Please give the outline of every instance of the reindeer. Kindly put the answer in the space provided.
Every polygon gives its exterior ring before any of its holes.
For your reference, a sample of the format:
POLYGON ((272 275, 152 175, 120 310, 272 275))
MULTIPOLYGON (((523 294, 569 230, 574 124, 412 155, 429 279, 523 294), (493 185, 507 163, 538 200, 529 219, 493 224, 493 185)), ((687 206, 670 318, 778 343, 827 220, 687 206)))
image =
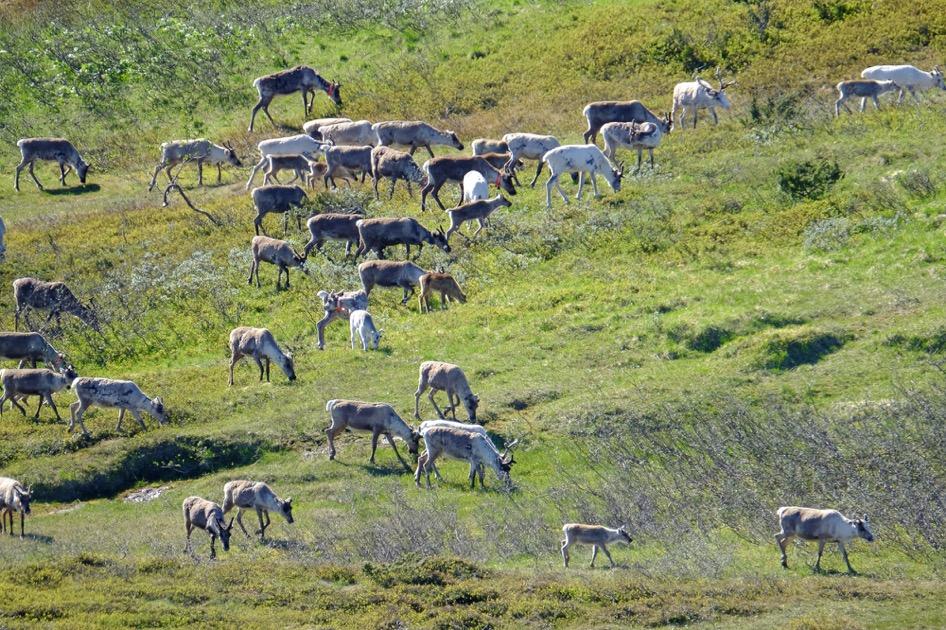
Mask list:
POLYGON ((262 383, 264 372, 263 362, 265 359, 265 373, 266 381, 270 382, 270 364, 273 360, 282 370, 290 382, 296 380, 292 354, 281 349, 268 329, 242 326, 232 329, 229 338, 229 345, 231 353, 228 386, 234 385, 233 374, 234 367, 239 360, 247 356, 251 357, 258 366, 260 373, 259 379, 262 383))
POLYGON ((70 421, 68 427, 70 434, 78 422, 83 434, 89 435, 83 421, 83 415, 88 408, 94 405, 107 408, 119 408, 119 416, 115 431, 120 431, 126 411, 130 412, 143 430, 147 428, 141 416, 141 412, 146 412, 163 425, 168 422, 166 410, 161 397, 150 398, 132 381, 103 378, 79 377, 74 380, 72 386, 79 400, 70 406, 70 421))
POLYGON ((46 282, 30 277, 18 278, 13 282, 14 296, 16 305, 15 316, 15 330, 18 330, 19 318, 22 313, 28 326, 32 328, 26 312, 29 308, 49 311, 49 314, 43 326, 47 325, 54 316, 56 318, 57 326, 61 326, 61 313, 67 313, 73 315, 97 332, 102 332, 95 312, 92 307, 88 307, 82 304, 65 284, 61 282, 46 282))
POLYGON ((30 504, 32 497, 32 489, 24 486, 17 480, 6 477, 0 477, 0 534, 6 527, 7 515, 9 515, 9 535, 14 536, 14 512, 19 512, 21 517, 21 527, 20 538, 24 538, 24 527, 25 515, 31 513, 30 504))
POLYGON ((21 162, 16 166, 14 187, 15 191, 19 191, 19 178, 21 170, 28 166, 28 172, 39 190, 45 190, 34 174, 34 163, 38 160, 58 162, 60 170, 60 184, 65 187, 65 179, 73 167, 82 185, 86 184, 86 177, 89 167, 72 143, 65 139, 51 138, 25 138, 18 141, 17 145, 21 152, 21 162))
POLYGON ((333 439, 346 428, 372 432, 372 449, 369 461, 374 465, 378 438, 383 434, 391 446, 402 465, 409 471, 411 470, 396 448, 392 435, 396 435, 406 442, 410 454, 416 458, 418 451, 420 434, 398 415, 391 405, 384 403, 372 403, 347 400, 328 400, 325 410, 330 413, 331 425, 326 429, 329 445, 329 459, 334 460, 336 453, 333 439))
POLYGON ((313 69, 307 66, 297 66, 291 69, 260 77, 254 80, 253 84, 259 95, 259 99, 252 111, 251 120, 248 131, 253 131, 256 114, 261 108, 273 126, 278 127, 268 111, 268 106, 276 95, 286 95, 298 92, 302 93, 304 108, 304 116, 311 112, 316 89, 324 90, 338 108, 342 106, 340 91, 341 84, 335 81, 329 82, 316 73, 313 69), (308 99, 310 92, 312 96, 312 103, 308 99))
POLYGON ((224 495, 223 514, 226 515, 233 507, 237 508, 236 521, 245 535, 250 537, 242 522, 242 514, 244 509, 255 509, 261 526, 258 532, 261 541, 265 540, 265 530, 271 523, 268 511, 274 511, 282 515, 290 525, 294 522, 292 514, 292 499, 280 500, 267 483, 242 480, 229 481, 224 486, 224 495), (265 525, 263 521, 264 515, 266 519, 265 525))
POLYGON ((216 555, 214 543, 217 537, 221 539, 224 551, 228 551, 233 523, 233 518, 225 525, 224 515, 220 506, 214 502, 196 496, 192 496, 185 499, 182 504, 187 536, 184 550, 187 554, 190 550, 190 540, 192 531, 195 527, 207 531, 210 536, 211 544, 211 551, 210 558, 214 559, 216 555))
POLYGON ((599 547, 604 552, 610 562, 612 569, 616 566, 606 545, 613 542, 622 542, 629 545, 633 540, 627 531, 626 527, 610 528, 603 526, 572 523, 564 525, 562 529, 565 537, 561 542, 561 553, 563 557, 565 569, 568 567, 569 559, 568 547, 575 543, 592 544, 592 552, 591 567, 593 569, 599 547))
POLYGON ((169 182, 173 181, 171 170, 173 166, 193 160, 197 162, 198 178, 198 186, 203 185, 202 171, 204 162, 216 165, 218 173, 217 184, 221 183, 222 179, 221 164, 230 164, 236 167, 242 167, 242 163, 237 156, 231 144, 227 143, 223 146, 215 144, 204 138, 196 139, 165 142, 160 145, 161 153, 161 160, 155 168, 148 190, 153 190, 159 172, 164 169, 169 182))
POLYGON ((415 474, 415 483, 419 488, 421 472, 426 473, 426 486, 430 489, 430 470, 436 471, 435 460, 441 455, 451 458, 469 462, 470 466, 469 480, 471 488, 475 488, 475 478, 479 472, 481 489, 484 485, 484 468, 489 465, 507 486, 511 484, 509 472, 515 461, 510 451, 515 446, 516 440, 508 445, 502 455, 485 433, 444 426, 433 426, 424 430, 422 434, 425 445, 425 453, 418 458, 418 465, 415 474))
POLYGON ((435 291, 440 292, 440 304, 441 310, 446 309, 448 300, 453 300, 462 304, 466 302, 466 296, 455 279, 450 274, 437 272, 429 272, 420 277, 419 283, 421 290, 419 297, 419 306, 421 313, 430 312, 429 297, 435 291))
POLYGON ((282 274, 286 274, 286 289, 290 289, 289 278, 289 267, 297 267, 305 272, 305 257, 297 253, 288 242, 263 236, 255 236, 252 241, 251 248, 253 259, 247 284, 252 284, 255 273, 257 287, 261 286, 259 278, 259 268, 261 260, 278 266, 276 285, 278 291, 281 287, 280 283, 282 274))
POLYGON ((321 289, 317 294, 323 303, 324 317, 317 323, 318 349, 324 349, 324 331, 327 325, 336 319, 349 319, 351 314, 358 310, 368 310, 368 297, 364 291, 341 292, 332 293, 321 289))
POLYGON ((461 368, 453 364, 436 361, 427 361, 420 364, 418 388, 415 393, 415 418, 420 419, 419 410, 419 400, 424 391, 429 387, 430 391, 428 396, 440 419, 445 419, 444 412, 451 412, 456 421, 456 408, 462 402, 466 409, 470 422, 475 422, 479 398, 472 393, 464 373, 461 368), (449 405, 442 412, 435 400, 434 394, 438 391, 447 392, 449 405))
POLYGON ((706 81, 694 74, 693 81, 677 83, 673 92, 673 105, 671 115, 672 122, 679 120, 681 128, 685 128, 685 122, 687 111, 692 108, 693 112, 693 128, 697 126, 698 113, 699 109, 708 109, 713 117, 714 124, 718 124, 718 118, 714 108, 721 107, 727 110, 732 106, 725 92, 726 89, 736 84, 736 81, 724 81, 721 69, 717 67, 714 75, 719 83, 719 88, 715 89, 706 81), (678 118, 677 114, 678 108, 682 110, 678 118))

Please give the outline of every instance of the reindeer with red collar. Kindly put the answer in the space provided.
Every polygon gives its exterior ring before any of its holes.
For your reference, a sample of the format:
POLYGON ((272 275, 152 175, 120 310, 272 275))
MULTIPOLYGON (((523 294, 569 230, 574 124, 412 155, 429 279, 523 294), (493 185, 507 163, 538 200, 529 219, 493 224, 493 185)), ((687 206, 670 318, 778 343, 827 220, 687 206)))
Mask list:
POLYGON ((456 181, 460 187, 460 199, 462 200, 464 191, 462 183, 465 175, 471 171, 479 172, 486 181, 511 195, 515 195, 516 191, 512 179, 512 175, 507 173, 503 170, 510 157, 509 153, 488 153, 478 156, 448 156, 430 159, 422 165, 422 169, 427 177, 427 183, 422 190, 421 209, 426 211, 426 199, 429 193, 442 210, 446 210, 438 195, 439 190, 449 181, 456 181))
POLYGON ((348 320, 352 312, 359 310, 368 310, 368 297, 364 291, 332 292, 321 290, 317 294, 323 302, 325 313, 322 319, 317 323, 318 345, 319 350, 324 349, 324 331, 327 325, 337 319, 348 320))

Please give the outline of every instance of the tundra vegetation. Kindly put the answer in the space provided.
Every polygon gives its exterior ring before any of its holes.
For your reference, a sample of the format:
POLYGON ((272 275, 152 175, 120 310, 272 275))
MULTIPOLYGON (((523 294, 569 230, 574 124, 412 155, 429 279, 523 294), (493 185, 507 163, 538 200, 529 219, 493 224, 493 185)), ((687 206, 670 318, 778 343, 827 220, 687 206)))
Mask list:
MULTIPOLYGON (((6 409, 0 428, 0 474, 33 488, 24 539, 0 538, 5 590, 0 626, 259 624, 377 627, 941 627, 946 625, 943 428, 946 424, 943 224, 946 120, 942 90, 882 98, 882 109, 834 119, 835 85, 876 64, 907 63, 928 71, 945 60, 941 2, 865 3, 799 0, 656 3, 404 1, 388 12, 361 1, 288 3, 260 0, 197 9, 150 2, 17 3, 0 7, 0 170, 0 213, 6 225, 6 260, 0 267, 0 317, 13 330, 13 280, 22 276, 64 282, 84 305, 94 302, 101 335, 71 315, 46 325, 46 312, 30 313, 32 323, 84 375, 126 378, 167 404, 169 425, 115 432, 117 410, 91 406, 82 418, 92 437, 71 436, 47 409, 38 423, 6 409), (145 193, 162 141, 204 137, 231 143, 244 163, 255 163, 260 140, 298 133, 306 119, 339 115, 323 92, 303 118, 297 92, 269 105, 279 132, 261 114, 255 135, 244 132, 257 96, 252 79, 299 64, 344 84, 344 115, 356 120, 425 120, 468 141, 524 129, 581 144, 588 101, 638 99, 660 115, 671 108, 673 85, 721 65, 733 80, 730 110, 662 140, 657 173, 625 178, 619 192, 544 211, 544 190, 525 187, 471 246, 425 249, 417 265, 454 276, 468 298, 462 307, 420 315, 394 290, 371 291, 369 310, 386 329, 381 352, 351 352, 345 321, 325 327, 325 351, 315 350, 321 291, 360 289, 356 266, 309 257, 309 276, 293 271, 293 291, 275 291, 272 265, 262 288, 246 286, 253 208, 242 188, 249 171, 227 167, 223 186, 197 189, 194 199, 222 220, 217 227, 145 193), (437 458, 444 480, 432 491, 418 490, 383 438, 372 467, 370 431, 338 435, 338 462, 326 456, 327 399, 386 401, 408 422, 420 363, 433 358, 461 365, 481 402, 476 415, 499 450, 519 437, 509 490, 489 471, 485 490, 469 491, 468 463, 437 458), (192 534, 193 558, 184 555, 183 499, 198 495, 223 505, 222 485, 237 478, 262 481, 293 502, 294 525, 274 516, 263 546, 239 533, 210 567, 208 533, 192 534), (775 509, 792 505, 834 509, 853 519, 868 513, 874 540, 845 543, 858 576, 850 578, 835 544, 828 544, 816 574, 817 542, 788 545, 788 570, 781 567, 775 509), (281 372, 262 386, 253 360, 236 365, 235 387, 226 387, 228 333, 240 325, 266 326, 292 353, 299 381, 291 385, 281 372), (41 193, 24 171, 20 193, 12 191, 20 137, 66 136, 90 165, 86 187, 58 186, 58 164, 36 163, 41 193), (591 550, 579 544, 566 573, 559 547, 564 523, 627 525, 633 544, 610 549, 619 568, 587 570, 591 550), (138 504, 121 498, 144 485, 170 487, 154 501, 138 504), (806 185, 779 188, 781 171, 806 185), (798 169, 825 160, 841 170, 798 169)), ((399 185, 391 202, 376 203, 367 184, 351 191, 310 193, 312 210, 412 217, 433 228, 447 215, 421 210, 399 185)), ((300 253, 310 235, 293 224, 285 238, 300 253)), ((77 400, 65 389, 52 395, 62 411, 77 400)), ((185 167, 179 181, 191 192, 197 168, 185 167)), ((452 182, 441 195, 449 208, 458 199, 452 182)))

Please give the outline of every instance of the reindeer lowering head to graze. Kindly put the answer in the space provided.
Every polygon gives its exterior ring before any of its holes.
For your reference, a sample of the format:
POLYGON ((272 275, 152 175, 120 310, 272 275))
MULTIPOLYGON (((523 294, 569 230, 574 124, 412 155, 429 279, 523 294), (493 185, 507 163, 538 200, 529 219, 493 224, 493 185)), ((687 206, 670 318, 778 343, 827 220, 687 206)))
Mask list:
POLYGON ((58 421, 62 419, 51 395, 65 389, 69 389, 77 376, 73 368, 67 366, 61 374, 48 369, 6 369, 0 370, 0 383, 3 387, 3 392, 0 398, 0 415, 7 399, 25 416, 27 410, 19 404, 18 400, 34 395, 39 397, 39 403, 33 420, 38 419, 42 405, 45 401, 53 410, 58 421))
POLYGON ((70 434, 74 429, 75 424, 79 424, 83 434, 89 435, 83 421, 84 412, 91 406, 119 409, 118 421, 115 430, 120 431, 126 411, 130 412, 143 430, 147 428, 141 416, 142 412, 148 413, 162 425, 168 422, 166 410, 161 397, 149 398, 133 381, 103 378, 79 377, 74 380, 72 386, 79 400, 70 406, 71 417, 68 428, 70 434))
POLYGON ((422 435, 425 445, 425 451, 418 459, 418 464, 415 474, 415 482, 419 487, 421 473, 426 473, 426 486, 430 489, 430 473, 432 469, 440 479, 435 463, 436 459, 442 455, 450 458, 469 462, 470 468, 469 479, 471 488, 475 488, 475 477, 479 473, 481 489, 484 485, 484 468, 489 466, 507 486, 511 484, 510 471, 515 461, 511 453, 516 441, 507 445, 504 453, 500 453, 485 431, 447 426, 435 425, 424 429, 422 435))
POLYGON ((250 536, 242 522, 242 514, 245 509, 252 509, 256 511, 260 525, 258 532, 261 541, 265 540, 265 529, 272 523, 268 512, 272 511, 281 514, 290 525, 294 522, 292 511, 292 497, 282 501, 266 483, 243 480, 229 481, 224 486, 224 494, 223 515, 229 512, 233 507, 237 508, 236 521, 245 535, 250 536), (265 515, 266 522, 262 521, 265 515))
POLYGON ((418 452, 420 434, 400 417, 391 405, 384 403, 372 403, 347 400, 328 400, 325 410, 330 413, 331 425, 326 429, 329 445, 329 458, 334 459, 336 455, 334 440, 336 436, 347 428, 353 430, 368 431, 372 432, 372 449, 369 461, 374 465, 378 438, 383 434, 391 446, 402 465, 409 471, 411 470, 396 448, 393 436, 398 436, 407 443, 409 453, 416 459, 418 452))
POLYGON ((13 282, 14 296, 16 306, 15 313, 15 330, 18 330, 19 320, 22 314, 29 328, 33 328, 28 316, 28 309, 47 310, 49 314, 43 326, 47 325, 55 316, 57 326, 61 326, 61 315, 65 313, 73 315, 97 332, 102 332, 94 308, 82 304, 65 284, 61 282, 47 282, 28 277, 18 279, 13 282))
POLYGON ((270 331, 265 328, 257 328, 241 326, 232 330, 229 337, 229 346, 231 353, 228 386, 234 385, 233 374, 234 367, 238 361, 244 357, 251 357, 258 366, 260 373, 259 379, 261 383, 264 375, 264 360, 266 381, 270 382, 270 363, 275 361, 282 370, 290 382, 296 380, 292 354, 281 349, 270 331))
POLYGON ((595 198, 599 196, 596 177, 598 173, 603 175, 615 192, 619 191, 623 171, 620 166, 612 163, 595 144, 587 145, 565 145, 547 152, 542 159, 549 166, 550 176, 546 185, 546 209, 551 209, 551 193, 553 186, 557 189, 563 200, 567 204, 568 200, 559 180, 561 175, 567 173, 578 173, 578 191, 575 199, 580 200, 582 195, 585 175, 589 174, 591 179, 595 198))
POLYGON ((0 477, 0 534, 6 529, 7 518, 9 514, 9 535, 14 536, 14 513, 19 512, 21 519, 20 538, 24 538, 24 526, 25 516, 31 513, 30 504, 32 497, 32 490, 14 479, 6 477, 0 477))
POLYGON ((223 550, 228 552, 234 518, 230 520, 229 524, 225 523, 224 513, 220 506, 214 502, 194 496, 184 499, 182 506, 187 536, 184 550, 187 554, 190 550, 190 540, 192 531, 195 527, 207 531, 210 536, 211 544, 210 558, 214 560, 216 556, 215 547, 215 540, 219 537, 223 545, 223 550))
POLYGON ((419 308, 422 313, 430 311, 429 298, 435 291, 440 293, 440 304, 441 310, 446 309, 448 300, 453 300, 462 304, 466 302, 466 296, 455 279, 450 274, 438 272, 430 272, 421 276, 419 283, 421 290, 419 297, 419 308))
POLYGON ((637 150, 637 167, 635 173, 640 171, 643 150, 647 148, 650 159, 651 169, 655 168, 653 151, 660 143, 664 135, 669 133, 672 127, 672 121, 669 120, 660 125, 648 122, 643 123, 633 122, 629 123, 615 122, 604 125, 601 130, 605 145, 605 156, 614 161, 619 146, 637 150))
POLYGON ((464 146, 455 132, 448 130, 441 130, 421 121, 386 121, 373 124, 372 129, 377 137, 377 146, 402 146, 411 148, 408 153, 412 156, 419 147, 424 147, 433 159, 432 145, 441 145, 450 146, 458 150, 463 150, 464 146))
POLYGON ((199 139, 171 141, 160 144, 161 160, 155 168, 148 190, 153 190, 159 172, 163 169, 170 183, 174 180, 171 175, 172 167, 187 161, 196 161, 198 173, 198 186, 203 185, 202 171, 204 162, 212 165, 216 165, 218 173, 217 183, 220 184, 222 179, 221 165, 226 163, 241 168, 242 163, 237 156, 235 151, 229 143, 223 146, 215 144, 206 139, 199 139))
POLYGON ((474 237, 485 227, 489 225, 489 218, 491 214, 501 207, 510 207, 512 203, 500 194, 491 199, 481 199, 468 202, 447 211, 452 222, 445 235, 448 240, 452 233, 459 230, 463 223, 476 220, 479 226, 472 236, 474 237))
POLYGON ((419 278, 428 272, 410 261, 369 260, 360 264, 358 270, 362 283, 365 295, 370 295, 371 290, 376 286, 387 287, 397 287, 402 288, 403 292, 402 304, 406 304, 415 291, 414 287, 418 284, 419 278))
POLYGON ((317 294, 323 303, 324 316, 317 324, 318 346, 320 350, 324 349, 324 331, 326 326, 336 319, 349 319, 351 314, 358 310, 366 310, 368 306, 368 296, 363 290, 347 292, 331 292, 320 290, 317 294))
POLYGON ((455 421, 456 418, 456 408, 462 403, 466 409, 470 422, 475 422, 479 398, 472 393, 464 373, 461 368, 453 364, 436 361, 427 361, 420 364, 418 388, 415 393, 415 417, 420 420, 419 407, 419 400, 424 391, 430 388, 428 396, 439 418, 445 419, 444 412, 451 412, 455 421), (442 411, 435 401, 434 394, 438 391, 443 391, 447 393, 449 406, 442 411))
POLYGON ((681 128, 685 128, 685 121, 688 110, 693 110, 693 128, 697 126, 698 113, 699 109, 709 109, 715 124, 719 124, 715 108, 720 107, 726 110, 730 108, 731 104, 725 92, 726 89, 736 84, 736 81, 724 81, 721 69, 717 67, 715 75, 720 87, 716 88, 695 74, 693 81, 677 83, 673 92, 673 105, 671 115, 672 121, 679 121, 681 128), (677 113, 678 109, 682 110, 678 117, 677 113))
POLYGON ((46 367, 61 373, 66 364, 66 356, 55 349, 41 334, 33 332, 1 332, 0 337, 0 358, 19 360, 19 368, 28 367, 35 368, 38 361, 42 361, 46 367))
POLYGON ((89 166, 80 155, 75 147, 68 140, 53 138, 24 138, 17 142, 22 158, 15 171, 15 180, 14 189, 19 192, 19 178, 21 170, 28 166, 28 172, 38 189, 44 190, 34 173, 34 164, 37 160, 58 162, 60 170, 60 184, 65 187, 65 179, 69 172, 74 168, 81 184, 85 184, 89 166))
POLYGON ((606 545, 615 542, 630 544, 633 540, 627 531, 626 527, 610 528, 603 526, 572 523, 564 525, 562 529, 565 537, 561 542, 561 553, 563 557, 565 568, 567 568, 570 559, 568 549, 572 544, 579 543, 592 545, 591 567, 593 569, 599 547, 605 553, 613 569, 616 565, 606 545))
POLYGON ((438 195, 439 191, 447 182, 452 181, 460 183, 460 199, 464 197, 463 181, 465 176, 472 171, 478 172, 487 182, 505 191, 510 195, 515 195, 516 191, 510 175, 502 170, 507 162, 510 155, 493 153, 476 156, 448 156, 430 159, 421 166, 427 177, 427 183, 422 190, 421 199, 421 209, 426 211, 426 200, 428 195, 432 196, 442 210, 446 210, 438 195))
POLYGON ((414 259, 420 256, 424 243, 441 248, 444 252, 449 253, 451 249, 441 227, 434 231, 430 231, 413 218, 405 217, 381 217, 360 220, 356 224, 359 234, 359 247, 355 255, 364 255, 373 250, 377 255, 379 259, 384 259, 384 250, 388 247, 400 244, 405 246, 405 254, 409 259, 411 245, 415 245, 417 249, 414 259))
POLYGON ((286 276, 285 288, 290 289, 289 276, 289 269, 296 266, 305 272, 305 257, 296 252, 288 242, 263 236, 255 236, 252 241, 251 248, 253 258, 247 284, 252 284, 255 273, 257 287, 260 287, 259 270, 260 262, 264 261, 277 266, 278 270, 276 284, 277 291, 281 288, 281 277, 284 272, 286 276))
POLYGON ((920 103, 916 90, 924 91, 934 88, 946 89, 946 83, 942 69, 937 65, 929 73, 911 65, 879 65, 867 68, 861 72, 861 78, 880 81, 889 80, 897 84, 899 91, 898 104, 903 101, 905 91, 910 93, 916 103, 920 103))
MULTIPOLYGON (((306 193, 301 187, 294 185, 264 185, 253 189, 251 195, 257 214, 254 220, 254 228, 257 236, 262 229, 264 236, 266 232, 262 225, 263 217, 269 213, 282 213, 284 217, 284 234, 287 230, 289 215, 296 208, 302 208, 308 200, 306 193)), ((301 217, 296 212, 297 225, 298 229, 302 230, 301 217)))
POLYGON ((260 77, 254 80, 253 84, 259 95, 259 99, 252 111, 251 120, 248 131, 253 132, 256 114, 261 108, 273 126, 277 126, 268 111, 268 106, 276 95, 287 95, 297 92, 302 92, 304 108, 304 117, 311 112, 316 90, 323 90, 333 101, 338 108, 342 106, 340 91, 341 84, 337 82, 329 82, 316 73, 313 69, 307 66, 297 66, 291 69, 260 77), (310 103, 309 98, 310 92, 312 98, 310 103))
POLYGON ((373 185, 376 199, 379 198, 378 187, 379 180, 386 177, 391 180, 389 199, 393 198, 396 181, 400 179, 406 182, 409 195, 412 196, 412 182, 420 184, 424 183, 425 175, 410 154, 384 146, 374 147, 371 153, 371 158, 373 185))

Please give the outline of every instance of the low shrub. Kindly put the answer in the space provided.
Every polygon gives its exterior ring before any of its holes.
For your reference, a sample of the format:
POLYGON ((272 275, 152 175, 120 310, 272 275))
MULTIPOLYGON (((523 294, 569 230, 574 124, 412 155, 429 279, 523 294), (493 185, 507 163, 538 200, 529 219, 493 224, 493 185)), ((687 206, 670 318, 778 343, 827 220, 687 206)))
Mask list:
POLYGON ((788 195, 794 200, 817 199, 823 197, 843 176, 843 172, 837 162, 821 159, 796 162, 789 162, 780 168, 777 176, 779 189, 788 195))

